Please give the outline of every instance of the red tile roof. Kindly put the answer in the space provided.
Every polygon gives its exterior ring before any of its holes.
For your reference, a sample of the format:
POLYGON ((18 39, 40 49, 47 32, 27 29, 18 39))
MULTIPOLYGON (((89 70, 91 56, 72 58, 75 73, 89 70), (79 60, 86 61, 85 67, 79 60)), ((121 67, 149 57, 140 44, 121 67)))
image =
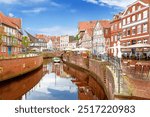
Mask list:
POLYGON ((140 0, 145 3, 150 4, 150 0, 140 0))
POLYGON ((99 22, 103 28, 110 28, 111 26, 110 25, 110 21, 106 20, 100 20, 99 22))
POLYGON ((78 26, 78 30, 81 31, 85 31, 86 29, 90 29, 95 27, 97 21, 89 21, 85 22, 79 22, 78 26))
POLYGON ((2 23, 13 28, 18 28, 16 27, 21 28, 21 19, 17 18, 14 18, 6 16, 1 12, 0 13, 0 23, 2 23))

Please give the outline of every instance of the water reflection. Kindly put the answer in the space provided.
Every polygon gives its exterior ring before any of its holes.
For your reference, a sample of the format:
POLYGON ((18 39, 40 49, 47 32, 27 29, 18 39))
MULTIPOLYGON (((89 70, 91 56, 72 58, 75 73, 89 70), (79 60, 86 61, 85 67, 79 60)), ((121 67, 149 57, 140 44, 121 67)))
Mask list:
POLYGON ((3 82, 0 83, 0 99, 4 99, 5 100, 9 99, 14 100, 14 99, 33 100, 75 100, 79 99, 83 100, 88 99, 86 100, 105 99, 105 95, 104 95, 101 87, 94 81, 92 77, 82 71, 77 70, 70 67, 62 63, 60 64, 55 64, 48 59, 46 60, 45 60, 42 67, 32 72, 17 78, 3 82))

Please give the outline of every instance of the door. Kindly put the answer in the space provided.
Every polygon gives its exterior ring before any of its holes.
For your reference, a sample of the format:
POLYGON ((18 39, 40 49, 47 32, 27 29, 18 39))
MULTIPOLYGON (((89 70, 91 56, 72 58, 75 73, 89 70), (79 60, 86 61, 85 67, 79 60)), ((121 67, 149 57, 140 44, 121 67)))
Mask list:
POLYGON ((11 47, 8 47, 8 55, 11 55, 11 47))

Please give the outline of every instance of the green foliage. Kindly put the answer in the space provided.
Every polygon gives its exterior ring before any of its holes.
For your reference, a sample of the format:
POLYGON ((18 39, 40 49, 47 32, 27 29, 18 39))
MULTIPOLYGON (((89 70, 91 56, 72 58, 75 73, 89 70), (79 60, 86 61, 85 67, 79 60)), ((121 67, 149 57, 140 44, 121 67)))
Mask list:
POLYGON ((24 36, 22 39, 22 45, 26 48, 29 46, 30 42, 27 36, 24 36))
POLYGON ((79 35, 77 34, 75 38, 75 40, 79 40, 79 35))

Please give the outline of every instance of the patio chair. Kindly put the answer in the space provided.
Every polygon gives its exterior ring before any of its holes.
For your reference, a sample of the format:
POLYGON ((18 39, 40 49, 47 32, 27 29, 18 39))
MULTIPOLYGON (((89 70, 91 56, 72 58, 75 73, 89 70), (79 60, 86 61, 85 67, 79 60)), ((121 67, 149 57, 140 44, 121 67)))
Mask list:
POLYGON ((135 65, 135 73, 134 73, 136 78, 139 78, 137 79, 141 78, 142 70, 142 65, 135 65))
POLYGON ((150 66, 149 65, 145 65, 143 68, 143 74, 142 75, 144 79, 148 79, 150 71, 150 66))

